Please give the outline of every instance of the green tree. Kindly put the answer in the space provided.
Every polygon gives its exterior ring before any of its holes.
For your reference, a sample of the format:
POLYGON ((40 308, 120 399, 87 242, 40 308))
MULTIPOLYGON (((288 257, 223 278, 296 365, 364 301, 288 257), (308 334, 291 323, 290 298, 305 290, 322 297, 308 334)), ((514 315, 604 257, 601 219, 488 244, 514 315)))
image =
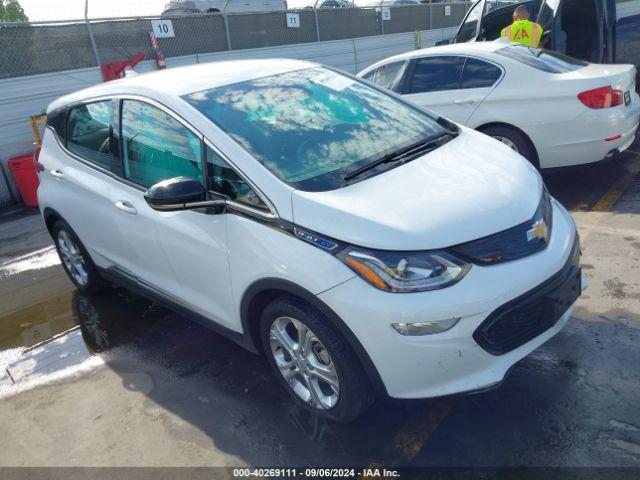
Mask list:
POLYGON ((17 22, 27 22, 28 18, 18 0, 0 0, 0 21, 17 22))

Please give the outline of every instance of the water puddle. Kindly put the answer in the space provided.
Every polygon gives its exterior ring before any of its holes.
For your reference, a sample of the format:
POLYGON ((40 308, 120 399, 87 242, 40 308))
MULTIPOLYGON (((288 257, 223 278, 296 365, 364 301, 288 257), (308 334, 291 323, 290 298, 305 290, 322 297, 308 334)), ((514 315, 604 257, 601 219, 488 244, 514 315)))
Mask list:
POLYGON ((131 336, 141 323, 149 320, 148 313, 158 309, 152 303, 121 290, 110 290, 97 295, 88 295, 72 290, 50 298, 0 318, 0 399, 34 387, 74 377, 96 368, 104 363, 103 357, 96 354, 105 352, 131 336))

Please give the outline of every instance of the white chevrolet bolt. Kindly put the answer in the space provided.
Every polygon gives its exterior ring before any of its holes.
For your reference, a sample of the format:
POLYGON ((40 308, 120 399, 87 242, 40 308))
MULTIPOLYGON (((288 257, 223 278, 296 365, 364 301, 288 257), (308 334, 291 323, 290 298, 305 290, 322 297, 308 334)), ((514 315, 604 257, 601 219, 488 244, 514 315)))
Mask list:
POLYGON ((385 59, 359 72, 359 76, 403 95, 407 98, 452 120, 480 131, 503 142, 540 168, 562 167, 599 161, 624 151, 634 142, 640 119, 640 98, 636 90, 636 68, 632 65, 592 64, 550 51, 497 41, 455 44, 413 51, 385 59))
POLYGON ((498 141, 420 109, 392 93, 326 67, 291 59, 216 63, 173 69, 101 84, 56 100, 49 107, 47 128, 37 166, 40 171, 39 203, 70 280, 82 291, 97 291, 108 282, 127 286, 214 329, 252 351, 265 354, 278 379, 298 403, 329 418, 345 422, 355 418, 376 398, 417 399, 479 390, 498 384, 512 365, 557 333, 565 324, 582 289, 579 240, 571 216, 547 192, 539 174, 526 160, 498 141))

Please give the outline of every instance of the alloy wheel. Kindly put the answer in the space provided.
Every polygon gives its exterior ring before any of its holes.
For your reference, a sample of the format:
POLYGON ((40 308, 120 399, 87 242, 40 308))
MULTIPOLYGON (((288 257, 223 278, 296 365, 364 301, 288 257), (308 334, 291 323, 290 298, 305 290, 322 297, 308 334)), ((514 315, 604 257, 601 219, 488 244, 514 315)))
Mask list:
POLYGON ((69 233, 65 230, 59 230, 57 241, 61 258, 69 273, 76 283, 82 286, 86 286, 88 283, 88 275, 85 260, 78 244, 74 241, 69 233))
POLYGON ((270 328, 269 337, 272 355, 279 370, 285 380, 296 395, 312 408, 320 410, 327 410, 333 408, 338 401, 340 393, 340 383, 335 366, 328 351, 313 331, 301 322, 293 318, 287 317, 279 317, 272 324, 270 328))
POLYGON ((514 142, 510 139, 506 137, 502 136, 494 136, 495 139, 501 142, 513 150, 518 153, 520 153, 518 148, 514 142))

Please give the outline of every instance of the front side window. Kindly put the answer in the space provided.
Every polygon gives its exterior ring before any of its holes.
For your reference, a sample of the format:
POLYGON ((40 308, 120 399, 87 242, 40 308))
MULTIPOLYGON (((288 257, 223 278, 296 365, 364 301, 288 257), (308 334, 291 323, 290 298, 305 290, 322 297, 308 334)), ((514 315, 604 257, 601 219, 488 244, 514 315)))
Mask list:
POLYGON ((464 58, 455 56, 434 56, 436 57, 422 58, 415 60, 415 64, 407 93, 423 93, 435 91, 458 89, 464 63, 464 58))
MULTIPOLYGON (((182 97, 220 127, 233 139, 277 177, 295 188, 310 191, 324 191, 339 188, 347 184, 346 173, 420 140, 444 134, 445 130, 433 117, 364 83, 323 67, 313 67, 231 84, 189 94, 182 97)), ((372 175, 382 170, 371 170, 372 175)))
POLYGON ((120 174, 121 167, 113 137, 112 123, 113 113, 113 106, 112 101, 108 100, 76 106, 70 109, 67 120, 67 149, 89 162, 116 174, 120 174))
POLYGON ((556 52, 543 49, 529 47, 522 45, 514 45, 500 49, 495 53, 512 59, 536 69, 547 73, 556 74, 571 72, 587 66, 589 63, 556 52))
POLYGON ((211 191, 229 198, 237 202, 246 204, 259 209, 268 210, 266 205, 250 186, 217 152, 207 146, 206 159, 207 157, 207 181, 208 189, 211 191))
POLYGON ((143 102, 132 100, 124 100, 122 107, 122 132, 124 177, 140 185, 147 187, 166 179, 181 176, 191 177, 202 181, 202 151, 200 138, 175 118, 159 108, 143 102))
POLYGON ((379 67, 369 72, 362 77, 365 79, 383 87, 397 92, 401 90, 401 81, 405 70, 406 62, 404 61, 399 61, 397 62, 393 62, 379 67))
POLYGON ((468 58, 464 66, 460 84, 460 88, 485 88, 492 87, 501 76, 502 72, 500 68, 492 64, 478 59, 468 58))

